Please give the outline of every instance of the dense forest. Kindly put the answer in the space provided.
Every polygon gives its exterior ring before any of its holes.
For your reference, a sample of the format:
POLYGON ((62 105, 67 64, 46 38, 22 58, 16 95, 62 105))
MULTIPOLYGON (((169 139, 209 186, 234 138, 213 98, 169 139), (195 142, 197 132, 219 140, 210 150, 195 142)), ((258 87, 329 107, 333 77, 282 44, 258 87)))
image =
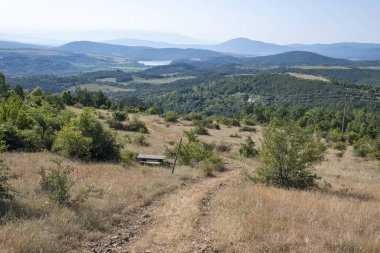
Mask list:
POLYGON ((175 110, 181 113, 188 113, 192 111, 200 111, 210 115, 218 115, 235 116, 239 115, 241 108, 248 104, 248 99, 251 98, 255 104, 266 105, 275 105, 289 107, 297 106, 310 109, 316 107, 326 108, 334 110, 342 110, 346 102, 347 109, 362 108, 371 111, 380 111, 380 101, 376 98, 378 90, 369 86, 360 86, 352 84, 337 82, 328 83, 316 80, 305 80, 282 74, 259 74, 255 75, 221 76, 217 75, 210 80, 204 79, 181 80, 163 87, 144 87, 141 98, 151 105, 159 105, 164 110, 175 110))
POLYGON ((7 83, 13 86, 19 85, 26 89, 30 90, 38 86, 45 91, 54 93, 58 93, 77 85, 96 82, 100 79, 109 78, 115 78, 115 82, 127 82, 132 80, 131 74, 124 72, 120 70, 104 70, 100 71, 87 72, 77 75, 63 76, 49 75, 22 77, 8 78, 6 79, 7 83))

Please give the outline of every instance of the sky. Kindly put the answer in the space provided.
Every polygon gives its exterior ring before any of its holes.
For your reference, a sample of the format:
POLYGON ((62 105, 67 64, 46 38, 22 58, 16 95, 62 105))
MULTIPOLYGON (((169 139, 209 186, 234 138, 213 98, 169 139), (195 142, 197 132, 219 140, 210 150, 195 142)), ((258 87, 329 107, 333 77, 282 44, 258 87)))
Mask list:
POLYGON ((215 43, 238 37, 244 37, 256 40, 281 44, 300 43, 327 43, 348 41, 353 42, 373 42, 380 43, 380 0, 63 0, 0 0, 0 34, 16 34, 20 36, 38 36, 53 40, 66 40, 81 39, 104 40, 128 36, 143 37, 141 31, 157 31, 181 34, 195 39, 194 40, 184 37, 182 41, 174 36, 161 37, 157 35, 157 40, 174 40, 170 42, 202 42, 215 43))

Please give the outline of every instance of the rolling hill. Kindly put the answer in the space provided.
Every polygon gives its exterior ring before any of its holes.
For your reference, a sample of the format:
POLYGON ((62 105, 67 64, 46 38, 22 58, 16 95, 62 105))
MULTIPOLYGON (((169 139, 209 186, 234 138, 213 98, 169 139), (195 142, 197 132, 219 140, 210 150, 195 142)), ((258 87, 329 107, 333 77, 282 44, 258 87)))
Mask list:
POLYGON ((270 55, 293 51, 308 51, 335 58, 341 58, 355 60, 380 60, 380 43, 347 43, 349 42, 326 44, 297 44, 281 45, 272 43, 268 43, 255 40, 251 40, 246 38, 235 38, 222 43, 213 45, 199 44, 171 44, 173 43, 131 39, 125 38, 123 39, 106 41, 111 44, 131 46, 146 46, 156 48, 188 48, 203 49, 226 53, 250 56, 259 56, 270 55))
POLYGON ((0 40, 0 49, 42 49, 49 48, 46 46, 31 44, 23 43, 11 41, 0 40))
POLYGON ((214 52, 209 50, 197 49, 164 48, 160 49, 147 47, 135 47, 115 45, 103 43, 86 41, 79 41, 77 42, 72 42, 56 48, 54 49, 64 51, 80 53, 93 54, 111 57, 122 57, 127 59, 140 61, 141 60, 151 61, 158 60, 164 60, 195 59, 205 59, 222 56, 222 53, 214 52))

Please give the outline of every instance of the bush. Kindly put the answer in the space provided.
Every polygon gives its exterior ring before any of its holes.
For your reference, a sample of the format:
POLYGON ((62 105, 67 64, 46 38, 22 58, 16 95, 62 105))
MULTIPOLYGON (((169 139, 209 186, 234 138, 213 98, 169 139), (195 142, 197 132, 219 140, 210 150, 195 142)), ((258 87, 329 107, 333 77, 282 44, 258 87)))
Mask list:
POLYGON ((229 152, 231 149, 231 145, 228 144, 223 141, 220 141, 220 144, 216 145, 215 149, 217 150, 215 151, 222 152, 229 152))
POLYGON ((316 186, 316 180, 318 176, 310 171, 311 165, 315 162, 322 160, 325 148, 313 135, 302 128, 294 125, 289 125, 280 130, 273 127, 266 128, 263 132, 263 145, 259 155, 263 166, 257 169, 257 180, 261 182, 279 187, 303 189, 316 186))
POLYGON ((176 122, 179 118, 179 114, 173 111, 167 111, 169 112, 165 112, 163 115, 165 121, 168 122, 176 122))
POLYGON ((147 146, 149 144, 146 142, 146 138, 144 134, 139 134, 134 137, 134 141, 132 141, 136 144, 143 146, 147 146))
POLYGON ((327 139, 328 137, 328 141, 337 142, 343 142, 345 141, 345 137, 343 133, 339 130, 338 129, 334 129, 328 132, 328 134, 327 139))
POLYGON ((340 142, 342 141, 338 142, 332 144, 332 148, 334 149, 342 152, 346 150, 347 146, 345 142, 340 142))
POLYGON ((246 142, 241 144, 241 146, 239 150, 239 153, 242 157, 251 158, 255 156, 259 153, 257 149, 253 148, 255 147, 255 143, 253 141, 250 136, 249 136, 246 141, 246 142))
POLYGON ((147 114, 150 115, 159 115, 161 112, 159 108, 154 106, 155 107, 149 107, 146 111, 147 114))
POLYGON ((201 162, 200 163, 200 167, 206 176, 212 176, 214 171, 216 170, 219 171, 223 171, 224 169, 224 165, 223 167, 222 161, 219 157, 213 156, 211 157, 210 157, 201 162))
POLYGON ((243 118, 242 121, 243 124, 249 126, 255 126, 256 124, 255 119, 252 117, 247 116, 243 118))
POLYGON ((240 126, 240 122, 237 119, 224 117, 220 117, 218 120, 219 123, 229 126, 240 126))
POLYGON ((200 113, 194 112, 192 112, 182 117, 184 120, 191 121, 196 121, 203 120, 204 118, 204 116, 200 113))
POLYGON ((125 126, 121 121, 118 121, 112 118, 108 118, 106 121, 108 124, 110 128, 117 130, 125 130, 126 127, 125 126))
MULTIPOLYGON (((64 128, 71 137, 72 135, 72 140, 66 144, 69 145, 77 145, 74 141, 74 137, 77 136, 81 141, 82 146, 80 150, 85 151, 86 144, 90 141, 86 138, 90 138, 92 140, 90 148, 90 154, 89 158, 100 160, 118 160, 120 155, 120 151, 115 138, 109 130, 103 128, 102 124, 97 120, 93 111, 87 108, 83 110, 81 114, 71 120, 68 124, 70 128, 64 128), (82 132, 80 137, 79 132, 82 132)), ((57 147, 64 147, 58 141, 58 144, 55 144, 56 149, 61 150, 57 147)), ((66 134, 63 134, 61 142, 64 143, 63 136, 66 134)), ((75 147, 72 147, 71 150, 75 149, 75 147)), ((83 154, 86 152, 80 152, 83 154)))
POLYGON ((120 111, 114 111, 112 115, 112 117, 115 121, 119 121, 120 122, 124 121, 128 119, 128 115, 124 112, 120 111))
POLYGON ((64 126, 58 134, 55 141, 53 145, 53 150, 58 152, 66 157, 72 158, 87 159, 89 158, 93 140, 89 137, 85 137, 82 132, 79 128, 71 124, 64 126))
POLYGON ((247 126, 244 126, 240 128, 239 131, 240 132, 256 132, 256 128, 247 126))
POLYGON ((209 135, 208 131, 204 126, 200 125, 198 125, 194 130, 195 133, 199 135, 209 135))
POLYGON ((120 163, 124 168, 128 168, 132 163, 136 161, 137 157, 137 153, 136 153, 129 151, 124 151, 121 156, 120 163))
POLYGON ((73 169, 69 166, 63 166, 62 161, 53 161, 57 166, 47 169, 42 168, 39 173, 41 177, 40 183, 40 187, 42 191, 46 192, 49 196, 50 200, 54 202, 60 204, 69 205, 77 205, 85 202, 90 197, 96 198, 100 198, 103 194, 103 190, 99 189, 92 185, 90 185, 83 189, 80 189, 79 193, 73 198, 71 198, 71 191, 75 183, 75 182, 70 179, 73 169))
POLYGON ((54 202, 61 204, 67 204, 70 197, 70 191, 74 183, 70 180, 70 174, 72 173, 72 169, 68 166, 63 166, 61 161, 54 161, 57 166, 54 168, 46 169, 42 168, 39 173, 41 177, 40 184, 41 189, 49 194, 49 198, 54 202))
POLYGON ((368 158, 380 159, 380 137, 374 140, 367 137, 366 138, 362 138, 355 142, 353 146, 354 150, 354 154, 359 157, 365 158, 370 157, 368 158))
MULTIPOLYGON (((182 164, 186 165, 195 166, 200 162, 212 157, 216 156, 213 151, 214 146, 200 141, 194 131, 185 131, 186 136, 187 138, 187 142, 183 143, 179 153, 179 160, 182 164)), ((172 149, 167 152, 168 155, 174 155, 178 148, 178 144, 172 149)))
POLYGON ((10 180, 9 172, 9 168, 5 165, 4 164, 2 160, 0 160, 0 203, 1 203, 7 200, 13 199, 13 189, 8 182, 9 178, 10 180))
POLYGON ((142 133, 148 133, 148 130, 144 122, 140 121, 137 117, 133 117, 133 119, 126 125, 124 129, 127 131, 139 132, 142 133))

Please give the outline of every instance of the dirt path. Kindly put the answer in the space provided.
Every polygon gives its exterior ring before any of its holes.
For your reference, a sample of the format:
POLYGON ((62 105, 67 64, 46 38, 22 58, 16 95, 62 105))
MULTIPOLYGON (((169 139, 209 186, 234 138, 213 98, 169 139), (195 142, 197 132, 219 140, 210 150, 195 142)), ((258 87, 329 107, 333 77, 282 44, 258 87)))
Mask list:
POLYGON ((214 195, 227 184, 239 178, 239 174, 243 171, 241 165, 231 161, 226 172, 220 173, 215 177, 205 179, 195 183, 188 185, 173 192, 165 195, 148 206, 139 209, 129 215, 127 221, 123 224, 118 224, 115 234, 105 238, 100 243, 88 243, 85 248, 84 252, 194 252, 217 252, 216 244, 206 225, 205 219, 207 219, 211 212, 211 202, 214 195))

